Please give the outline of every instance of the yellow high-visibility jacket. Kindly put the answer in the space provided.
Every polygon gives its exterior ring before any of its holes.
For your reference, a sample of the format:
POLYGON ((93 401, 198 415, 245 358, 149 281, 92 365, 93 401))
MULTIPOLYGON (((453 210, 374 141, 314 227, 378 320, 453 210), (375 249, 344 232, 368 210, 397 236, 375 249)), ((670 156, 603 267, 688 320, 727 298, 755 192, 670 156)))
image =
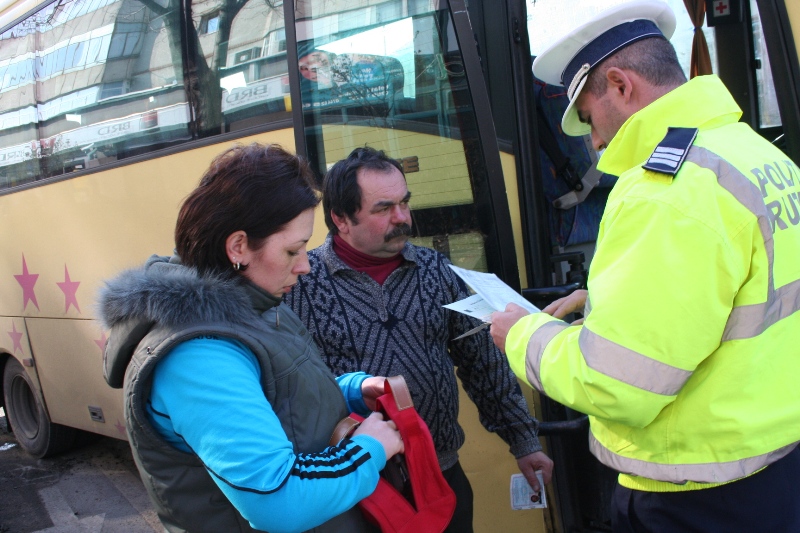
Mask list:
POLYGON ((556 401, 590 415, 590 449, 601 462, 620 472, 621 485, 651 492, 701 489, 745 477, 788 454, 800 440, 800 187, 800 170, 789 158, 738 120, 742 113, 718 78, 704 75, 682 85, 630 117, 606 149, 598 166, 605 172, 619 176, 604 212, 588 282, 589 294, 584 325, 574 327, 543 313, 526 316, 510 330, 505 348, 513 371, 521 378, 556 401), (686 153, 666 143, 668 127, 698 129, 686 153), (647 170, 661 162, 676 167, 676 174, 647 170))

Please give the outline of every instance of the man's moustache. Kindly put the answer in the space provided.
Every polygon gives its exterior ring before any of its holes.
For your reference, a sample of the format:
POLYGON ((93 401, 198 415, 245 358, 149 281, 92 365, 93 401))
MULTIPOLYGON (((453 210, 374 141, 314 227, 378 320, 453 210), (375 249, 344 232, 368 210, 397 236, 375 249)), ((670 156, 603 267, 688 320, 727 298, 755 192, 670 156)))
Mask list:
POLYGON ((390 232, 385 235, 385 242, 388 242, 398 237, 403 236, 412 236, 412 231, 411 226, 407 224, 401 224, 394 227, 390 232))

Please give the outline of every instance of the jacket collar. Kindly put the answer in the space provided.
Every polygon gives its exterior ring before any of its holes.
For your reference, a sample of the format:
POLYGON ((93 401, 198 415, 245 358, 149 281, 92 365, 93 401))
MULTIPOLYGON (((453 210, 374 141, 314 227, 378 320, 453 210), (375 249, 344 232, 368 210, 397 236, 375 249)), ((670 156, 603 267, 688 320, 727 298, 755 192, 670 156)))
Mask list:
POLYGON ((242 284, 242 288, 249 298, 253 309, 260 314, 262 314, 268 310, 280 305, 281 300, 249 281, 245 279, 242 284))
POLYGON ((665 136, 669 127, 700 128, 711 128, 737 122, 741 116, 742 112, 718 77, 711 75, 696 77, 663 96, 631 116, 622 126, 608 146, 598 163, 598 169, 606 173, 619 176, 625 172, 644 163, 658 144, 665 136))

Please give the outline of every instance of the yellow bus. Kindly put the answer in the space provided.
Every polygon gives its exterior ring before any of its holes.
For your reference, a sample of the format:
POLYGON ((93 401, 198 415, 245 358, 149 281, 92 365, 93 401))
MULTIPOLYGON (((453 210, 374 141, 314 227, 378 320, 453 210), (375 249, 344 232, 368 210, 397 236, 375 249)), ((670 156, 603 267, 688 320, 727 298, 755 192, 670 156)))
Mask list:
MULTIPOLYGON (((95 297, 104 280, 156 253, 170 254, 178 207, 214 156, 235 142, 278 143, 307 157, 318 175, 357 146, 371 145, 402 161, 413 197, 414 243, 436 248, 461 267, 493 272, 539 305, 584 284, 604 195, 601 186, 582 192, 581 177, 597 154, 562 137, 552 122, 561 93, 532 79, 530 62, 559 32, 611 3, 604 0, 352 0, 13 0, 0 3, 0 326, 1 402, 18 442, 39 458, 69 449, 81 431, 125 440, 121 391, 107 387, 101 371, 106 334, 96 319, 95 297), (544 139, 545 129, 551 128, 560 157, 544 139), (565 176, 561 157, 573 166, 565 176)), ((608 531, 606 504, 614 477, 588 455, 585 418, 525 389, 531 408, 537 412, 546 449, 556 463, 547 509, 511 511, 508 483, 517 466, 500 439, 481 428, 473 404, 463 395, 460 418, 468 437, 460 458, 475 490, 475 531, 608 531)), ((797 57, 800 5, 789 0, 730 1, 732 16, 704 27, 714 69, 730 87, 747 121, 800 163, 800 68, 797 57)), ((682 23, 673 41, 689 71, 695 29, 682 0, 669 0, 682 23)), ((323 215, 319 212, 313 246, 324 239, 323 215)))

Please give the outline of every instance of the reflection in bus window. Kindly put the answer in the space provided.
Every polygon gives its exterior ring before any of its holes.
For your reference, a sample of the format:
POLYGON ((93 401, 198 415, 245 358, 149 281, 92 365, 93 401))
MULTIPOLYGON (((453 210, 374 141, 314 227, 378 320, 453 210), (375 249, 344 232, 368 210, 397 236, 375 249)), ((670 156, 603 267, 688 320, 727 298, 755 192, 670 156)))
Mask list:
POLYGON ((768 55, 759 13, 755 0, 750 0, 750 4, 756 64, 760 66, 755 70, 758 95, 758 106, 759 124, 760 128, 776 127, 782 124, 768 55))
POLYGON ((93 167, 142 153, 189 138, 189 107, 184 89, 181 58, 168 22, 171 9, 154 3, 145 4, 136 0, 96 1, 74 0, 52 4, 1 35, 0 76, 2 80, 0 107, 0 188, 7 188, 44 178, 93 167))
POLYGON ((303 93, 303 109, 348 106, 364 106, 364 113, 374 117, 386 117, 395 112, 396 92, 402 89, 404 76, 402 66, 395 58, 368 54, 359 54, 349 53, 335 54, 322 50, 315 49, 301 52, 299 59, 299 69, 302 77, 301 86, 303 93))
POLYGON ((331 58, 329 53, 322 50, 312 49, 310 50, 298 52, 299 57, 298 62, 300 72, 303 77, 320 89, 330 89, 333 85, 331 69, 331 58))
POLYGON ((414 242, 440 250, 455 263, 473 269, 486 270, 485 236, 479 228, 474 191, 478 176, 472 175, 470 163, 483 158, 472 139, 477 129, 458 44, 453 36, 451 19, 446 9, 438 9, 439 3, 428 0, 411 2, 381 2, 362 7, 360 3, 348 3, 352 8, 333 10, 327 0, 313 0, 297 4, 297 33, 302 105, 309 156, 319 173, 357 147, 370 145, 407 164, 406 178, 413 197, 414 242))
POLYGON ((219 13, 217 31, 213 34, 198 36, 202 56, 194 59, 198 67, 198 82, 201 87, 198 97, 201 101, 199 120, 199 134, 203 136, 246 128, 282 119, 290 119, 289 84, 286 56, 285 24, 282 3, 275 0, 195 0, 192 4, 192 15, 195 27, 201 31, 205 13, 219 13))
POLYGON ((286 41, 282 4, 279 0, 200 0, 186 5, 176 0, 67 0, 50 5, 1 34, 0 63, 0 190, 46 178, 99 166, 199 138, 290 118, 289 85, 286 63, 286 41), (179 10, 183 7, 193 24, 186 30, 179 10), (191 51, 184 69, 184 50, 191 51))

